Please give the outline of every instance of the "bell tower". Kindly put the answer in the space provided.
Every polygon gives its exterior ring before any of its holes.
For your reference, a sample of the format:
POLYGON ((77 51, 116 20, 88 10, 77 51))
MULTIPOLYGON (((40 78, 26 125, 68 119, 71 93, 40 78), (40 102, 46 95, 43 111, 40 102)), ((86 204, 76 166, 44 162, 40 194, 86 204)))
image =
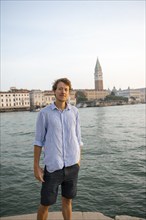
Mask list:
POLYGON ((101 66, 97 57, 97 62, 96 63, 94 76, 95 84, 95 90, 98 91, 103 91, 103 75, 101 66))

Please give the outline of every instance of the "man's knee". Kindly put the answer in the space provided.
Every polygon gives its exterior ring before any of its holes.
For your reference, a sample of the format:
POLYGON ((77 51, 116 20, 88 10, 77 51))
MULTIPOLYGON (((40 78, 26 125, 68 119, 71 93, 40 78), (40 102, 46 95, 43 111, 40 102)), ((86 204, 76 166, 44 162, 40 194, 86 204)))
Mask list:
POLYGON ((50 206, 45 206, 41 204, 40 205, 39 210, 43 212, 48 211, 49 207, 50 206))
POLYGON ((67 199, 69 198, 62 197, 62 201, 63 205, 68 206, 68 205, 72 204, 72 199, 67 199))

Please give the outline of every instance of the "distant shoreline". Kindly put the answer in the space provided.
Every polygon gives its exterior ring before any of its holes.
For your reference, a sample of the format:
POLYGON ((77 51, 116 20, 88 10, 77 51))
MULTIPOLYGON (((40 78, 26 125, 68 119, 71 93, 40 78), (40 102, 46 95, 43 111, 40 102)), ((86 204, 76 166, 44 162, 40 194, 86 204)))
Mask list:
POLYGON ((14 108, 10 109, 0 109, 0 113, 9 112, 15 112, 26 111, 30 111, 30 108, 14 108))
MULTIPOLYGON (((109 103, 105 102, 101 102, 103 103, 92 104, 94 103, 79 103, 79 106, 77 103, 76 107, 78 108, 82 108, 97 107, 102 107, 115 106, 130 105, 145 104, 146 104, 146 103, 123 103, 107 102, 109 103)), ((11 112, 17 112, 26 111, 35 112, 39 112, 41 108, 36 109, 34 108, 35 109, 31 108, 13 108, 11 109, 0 109, 0 113, 11 112)))

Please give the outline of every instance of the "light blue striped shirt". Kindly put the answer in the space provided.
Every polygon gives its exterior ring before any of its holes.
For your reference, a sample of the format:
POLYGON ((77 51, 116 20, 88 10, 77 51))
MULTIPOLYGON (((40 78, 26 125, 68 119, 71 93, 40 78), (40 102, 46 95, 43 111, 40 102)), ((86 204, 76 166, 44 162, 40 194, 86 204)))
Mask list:
POLYGON ((47 106, 40 111, 38 115, 36 126, 36 131, 34 145, 41 146, 39 147, 44 147, 44 163, 48 171, 51 172, 61 169, 65 166, 66 167, 71 166, 79 162, 80 158, 80 148, 83 144, 81 140, 81 134, 78 109, 74 106, 67 104, 67 107, 62 111, 58 109, 54 103, 47 106))

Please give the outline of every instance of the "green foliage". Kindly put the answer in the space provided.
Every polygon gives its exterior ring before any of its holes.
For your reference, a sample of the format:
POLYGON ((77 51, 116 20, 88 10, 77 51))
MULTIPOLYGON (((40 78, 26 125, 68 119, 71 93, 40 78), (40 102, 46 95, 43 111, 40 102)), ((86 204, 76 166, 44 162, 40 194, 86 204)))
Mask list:
POLYGON ((133 99, 134 102, 136 100, 136 98, 132 96, 129 98, 133 99))
POLYGON ((77 104, 88 100, 85 94, 83 94, 85 93, 79 90, 76 92, 76 98, 77 104))
POLYGON ((115 96, 115 93, 112 91, 110 95, 113 96, 115 96))
POLYGON ((105 101, 123 101, 128 102, 128 98, 126 97, 120 96, 116 96, 111 93, 111 95, 106 96, 104 100, 105 101))

